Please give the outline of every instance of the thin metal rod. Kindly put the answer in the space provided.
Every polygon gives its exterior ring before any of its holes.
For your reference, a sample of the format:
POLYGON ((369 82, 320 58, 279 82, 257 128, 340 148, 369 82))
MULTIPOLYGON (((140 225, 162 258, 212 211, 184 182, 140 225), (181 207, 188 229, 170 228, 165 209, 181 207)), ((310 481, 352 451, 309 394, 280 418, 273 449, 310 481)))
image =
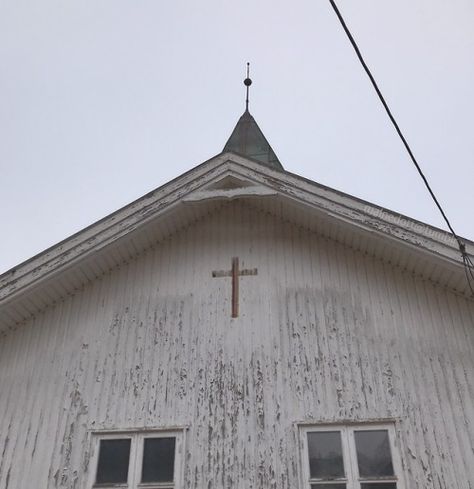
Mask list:
MULTIPOLYGON (((246 86, 246 111, 248 111, 249 103, 249 90, 250 84, 247 83, 246 86)), ((249 62, 247 62, 247 76, 246 78, 248 81, 249 77, 249 62)))

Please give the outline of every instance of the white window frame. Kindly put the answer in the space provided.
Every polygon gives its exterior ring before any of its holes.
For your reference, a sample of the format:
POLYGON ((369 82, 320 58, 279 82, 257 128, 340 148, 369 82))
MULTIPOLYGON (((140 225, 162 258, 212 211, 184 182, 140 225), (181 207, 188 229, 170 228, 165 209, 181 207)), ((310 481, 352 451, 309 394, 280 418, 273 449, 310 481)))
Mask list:
POLYGON ((95 489, 179 489, 183 489, 183 467, 185 441, 184 436, 185 430, 181 428, 172 429, 104 431, 100 431, 92 432, 92 443, 91 460, 93 460, 89 483, 87 487, 95 489), (147 438, 168 438, 171 437, 175 438, 175 451, 173 477, 173 482, 159 483, 158 482, 146 483, 141 483, 142 473, 144 440, 147 438), (99 484, 96 483, 101 440, 113 440, 116 439, 129 439, 131 440, 127 483, 121 483, 99 484))
POLYGON ((395 424, 392 422, 378 423, 312 424, 299 424, 300 459, 302 471, 302 488, 309 489, 313 483, 317 489, 318 484, 325 484, 329 485, 338 484, 346 484, 346 489, 361 489, 361 484, 366 483, 389 482, 397 484, 397 489, 405 489, 405 486, 402 475, 402 468, 400 459, 396 444, 396 439, 395 424), (392 463, 395 475, 393 477, 372 479, 360 477, 358 466, 354 433, 357 431, 371 431, 386 430, 388 433, 392 463), (308 438, 307 434, 313 432, 340 432, 341 436, 342 451, 345 477, 331 480, 323 480, 311 479, 310 474, 308 446, 308 438))

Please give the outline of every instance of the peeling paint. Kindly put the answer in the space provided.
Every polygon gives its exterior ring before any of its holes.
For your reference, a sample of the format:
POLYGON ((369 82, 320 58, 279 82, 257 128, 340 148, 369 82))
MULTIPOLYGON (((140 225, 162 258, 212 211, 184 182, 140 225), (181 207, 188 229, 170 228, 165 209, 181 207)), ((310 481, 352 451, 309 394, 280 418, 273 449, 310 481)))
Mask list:
POLYGON ((188 426, 184 462, 185 489, 300 487, 299 452, 294 423, 370 421, 390 418, 396 421, 397 441, 408 489, 467 489, 474 478, 474 335, 474 303, 377 260, 268 215, 235 200, 141 256, 89 284, 81 291, 5 336, 0 342, 0 488, 29 489, 33 480, 36 487, 88 489, 87 481, 94 463, 90 440, 90 430, 188 426), (232 255, 258 267, 258 275, 241 284, 241 317, 230 318, 230 281, 212 280, 211 270, 226 269, 232 255))

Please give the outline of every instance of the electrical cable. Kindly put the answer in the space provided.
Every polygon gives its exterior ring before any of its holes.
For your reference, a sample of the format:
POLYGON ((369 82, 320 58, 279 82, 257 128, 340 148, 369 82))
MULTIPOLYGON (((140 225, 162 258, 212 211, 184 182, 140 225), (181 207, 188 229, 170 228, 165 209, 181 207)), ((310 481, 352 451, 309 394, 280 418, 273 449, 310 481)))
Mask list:
POLYGON ((345 32, 359 60, 371 82, 388 116, 405 147, 409 155, 424 183, 426 187, 458 245, 462 258, 466 276, 472 294, 474 297, 474 264, 466 251, 465 245, 455 232, 442 207, 430 186, 408 143, 401 130, 377 84, 361 53, 359 48, 334 0, 329 1, 345 32))

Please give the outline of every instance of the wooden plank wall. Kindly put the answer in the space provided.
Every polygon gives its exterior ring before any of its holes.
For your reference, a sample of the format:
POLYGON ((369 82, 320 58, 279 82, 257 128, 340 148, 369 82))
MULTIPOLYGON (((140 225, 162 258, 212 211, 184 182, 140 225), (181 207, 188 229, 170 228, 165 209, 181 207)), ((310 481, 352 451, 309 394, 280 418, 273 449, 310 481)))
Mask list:
POLYGON ((203 219, 92 284, 74 296, 0 340, 0 488, 87 488, 91 457, 91 429, 186 426, 185 487, 189 489, 216 488, 264 488, 283 489, 301 487, 295 422, 394 418, 407 488, 468 489, 474 487, 474 312, 473 303, 411 275, 239 203, 231 203, 218 212, 203 219), (240 278, 240 318, 231 319, 231 279, 211 277, 212 270, 230 270, 232 256, 239 256, 241 268, 258 268, 258 275, 240 278))

